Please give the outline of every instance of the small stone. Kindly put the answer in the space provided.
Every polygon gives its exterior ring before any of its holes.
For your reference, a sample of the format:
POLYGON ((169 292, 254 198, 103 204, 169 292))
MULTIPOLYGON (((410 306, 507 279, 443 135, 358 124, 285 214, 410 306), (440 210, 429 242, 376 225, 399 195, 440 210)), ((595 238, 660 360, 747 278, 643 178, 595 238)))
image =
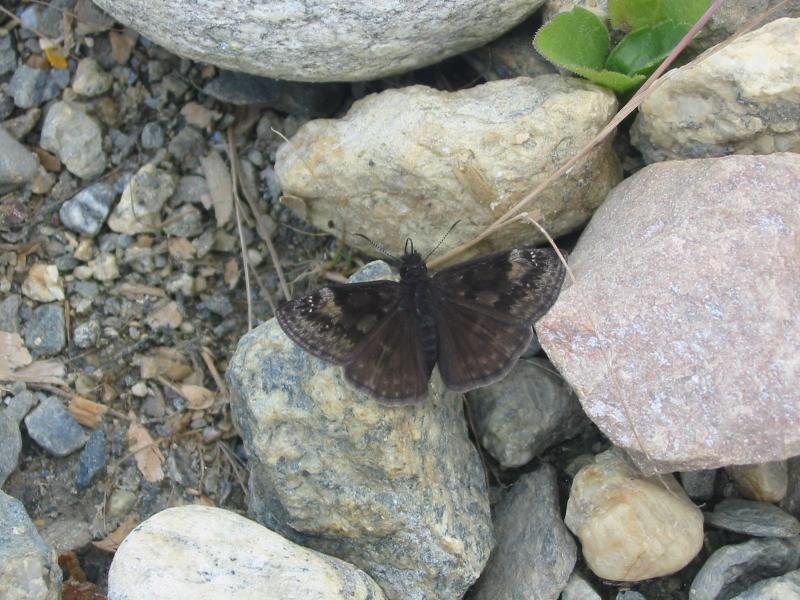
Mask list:
POLYGON ((165 222, 163 227, 166 234, 173 237, 192 238, 198 236, 204 230, 202 213, 199 209, 191 205, 184 205, 172 214, 169 219, 165 222))
POLYGON ((697 471, 685 471, 680 473, 680 480, 684 490, 691 499, 698 501, 707 501, 713 497, 717 471, 715 470, 699 470, 697 471))
POLYGON ((182 273, 169 279, 166 283, 165 288, 171 294, 175 294, 179 293, 185 296, 190 297, 196 295, 197 291, 195 278, 187 273, 182 273))
POLYGON ((600 596, 584 578, 575 571, 569 577, 566 587, 561 592, 560 600, 601 600, 600 596))
POLYGON ((230 316, 235 311, 228 296, 221 294, 216 294, 205 297, 199 306, 208 310, 224 318, 230 316))
POLYGON ((18 61, 16 51, 14 47, 12 35, 7 32, 0 35, 0 79, 1 81, 5 75, 14 71, 17 67, 17 63, 18 61))
POLYGON ((103 182, 97 182, 83 189, 62 205, 59 211, 60 218, 65 227, 84 236, 95 237, 105 222, 115 198, 115 193, 111 186, 103 182))
POLYGON ((639 592, 630 590, 627 590, 618 592, 615 600, 647 600, 645 596, 639 592))
POLYGON ((8 86, 0 85, 0 121, 4 121, 14 112, 15 106, 14 101, 8 90, 8 86))
POLYGON ((170 201, 175 206, 180 206, 186 204, 200 204, 207 210, 211 208, 212 202, 208 186, 205 177, 194 175, 187 175, 180 178, 175 192, 170 201))
POLYGON ((148 164, 143 167, 130 179, 123 192, 120 200, 108 220, 109 227, 116 232, 134 235, 140 233, 157 232, 161 226, 161 211, 166 201, 172 194, 175 188, 173 177, 169 173, 159 170, 152 164, 148 164))
POLYGON ((94 245, 91 239, 82 238, 79 242, 73 253, 74 259, 84 262, 88 262, 94 256, 94 245))
POLYGON ((189 102, 182 107, 180 112, 189 124, 204 130, 209 127, 211 123, 221 118, 222 115, 218 112, 211 110, 196 102, 189 102))
POLYGON ((36 156, 6 132, 4 128, 0 126, 0 193, 5 193, 33 180, 39 166, 39 162, 36 156))
POLYGON ((103 282, 112 281, 120 277, 120 273, 117 259, 114 254, 106 253, 102 253, 94 259, 90 261, 88 266, 92 269, 94 279, 103 282))
POLYGON ((142 398, 147 397, 150 392, 146 384, 140 381, 135 384, 131 387, 131 394, 135 397, 142 398))
POLYGON ((780 508, 769 503, 738 499, 724 499, 717 504, 712 512, 706 514, 706 522, 712 525, 726 530, 753 536, 779 538, 791 537, 800 535, 800 521, 780 508))
POLYGON ((21 303, 21 296, 18 294, 9 294, 2 300, 0 300, 0 331, 11 333, 19 333, 20 329, 19 322, 19 311, 21 303))
POLYGON ((89 524, 81 520, 60 518, 46 526, 41 530, 41 534, 44 540, 52 546, 59 555, 71 551, 78 551, 88 546, 92 539, 89 524))
POLYGON ((105 93, 110 89, 113 81, 113 77, 103 69, 94 58, 87 57, 80 60, 77 66, 72 85, 73 90, 78 94, 88 97, 94 97, 105 93))
POLYGON ((73 335, 73 342, 78 349, 87 349, 95 346, 99 338, 101 331, 101 325, 95 320, 89 320, 76 326, 73 335))
POLYGON ((126 516, 132 509, 138 498, 135 493, 125 489, 117 488, 110 494, 108 507, 110 516, 119 518, 126 516))
POLYGON ((22 283, 21 290, 24 295, 38 302, 46 302, 61 301, 65 298, 63 286, 57 267, 51 264, 36 263, 30 268, 27 277, 22 283))
POLYGON ((27 325, 25 336, 25 344, 34 357, 50 356, 59 353, 66 345, 64 310, 60 304, 45 304, 34 309, 27 325))
POLYGON ((104 471, 108 460, 108 451, 106 447, 105 433, 101 430, 97 430, 92 432, 80 456, 79 463, 79 469, 76 481, 76 485, 79 490, 84 490, 88 488, 100 473, 104 471))
POLYGON ((143 128, 140 137, 143 149, 158 149, 164 147, 165 143, 164 128, 157 122, 147 122, 143 128))
MULTIPOLYGON (((30 108, 22 114, 3 122, 2 127, 14 138, 19 141, 34 129, 41 117, 42 111, 40 108, 30 108)), ((60 170, 60 161, 56 160, 58 164, 60 170)), ((40 150, 40 154, 44 152, 40 150)))
POLYGON ((158 330, 163 328, 172 329, 176 329, 181 325, 183 318, 179 307, 177 303, 173 301, 169 301, 158 306, 154 310, 145 320, 146 324, 153 330, 158 330))
POLYGON ((52 189, 56 182, 56 178, 54 174, 47 171, 43 166, 39 166, 35 175, 31 182, 31 189, 32 193, 42 195, 47 194, 52 189))
POLYGON ((584 557, 591 570, 601 578, 617 581, 639 581, 674 573, 686 566, 701 549, 703 541, 703 516, 671 475, 646 478, 631 465, 621 450, 613 448, 595 457, 594 463, 581 469, 573 480, 565 520, 568 527, 580 539, 584 557))
POLYGON ((731 466, 725 468, 728 474, 734 482, 738 491, 743 497, 753 500, 775 503, 780 502, 787 493, 788 481, 788 470, 786 461, 773 461, 765 463, 750 465, 731 466))
POLYGON ((4 484, 8 476, 16 470, 22 445, 21 435, 19 429, 19 425, 18 421, 9 415, 7 410, 0 408, 0 488, 4 484))
POLYGON ((790 572, 783 576, 770 578, 760 581, 742 593, 735 596, 730 600, 800 600, 800 570, 795 570, 790 572))
POLYGON ((45 118, 40 141, 42 147, 55 153, 70 172, 84 179, 90 179, 105 172, 107 158, 102 146, 102 130, 98 121, 70 103, 59 101, 51 106, 45 118))
POLYGON ((29 434, 32 439, 49 453, 58 456, 65 456, 81 448, 86 442, 88 436, 59 399, 49 395, 24 419, 29 434))
POLYGON ((788 539, 755 539, 741 544, 724 546, 710 556, 693 580, 689 594, 689 600, 718 600, 732 598, 737 594, 746 590, 755 582, 766 578, 780 576, 797 569, 800 564, 800 538, 788 539))
POLYGON ((176 160, 186 165, 194 165, 199 164, 198 156, 202 156, 205 151, 205 141, 203 135, 195 128, 187 125, 176 134, 169 142, 167 147, 169 154, 173 156, 176 160))
POLYGON ((9 83, 9 90, 17 107, 25 109, 38 106, 56 97, 61 89, 50 76, 50 71, 32 68, 22 63, 15 71, 9 83))

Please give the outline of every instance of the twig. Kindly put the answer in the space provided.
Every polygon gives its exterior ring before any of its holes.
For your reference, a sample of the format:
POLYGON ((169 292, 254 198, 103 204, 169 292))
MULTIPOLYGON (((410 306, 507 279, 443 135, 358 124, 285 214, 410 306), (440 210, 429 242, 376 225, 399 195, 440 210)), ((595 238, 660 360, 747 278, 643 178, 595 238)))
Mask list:
POLYGON ((245 282, 248 323, 248 331, 252 330, 253 326, 253 316, 250 283, 250 276, 248 266, 247 248, 245 243, 241 219, 240 200, 239 202, 238 191, 237 170, 235 166, 235 143, 234 139, 233 128, 228 128, 228 140, 227 149, 230 162, 230 166, 232 185, 232 191, 237 227, 237 231, 239 235, 240 246, 245 282))

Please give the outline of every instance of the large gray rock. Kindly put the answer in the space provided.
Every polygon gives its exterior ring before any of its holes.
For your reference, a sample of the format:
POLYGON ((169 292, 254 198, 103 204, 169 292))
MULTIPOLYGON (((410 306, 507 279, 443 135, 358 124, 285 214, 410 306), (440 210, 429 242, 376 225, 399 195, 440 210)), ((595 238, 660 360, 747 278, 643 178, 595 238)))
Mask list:
POLYGON ((435 372, 428 401, 413 406, 387 407, 349 387, 342 378, 341 369, 308 355, 286 337, 274 319, 243 336, 227 370, 233 410, 248 452, 250 471, 250 509, 260 523, 296 542, 355 564, 379 583, 389 599, 459 598, 480 574, 493 544, 487 491, 479 457, 470 442, 462 410, 462 396, 447 392, 435 372))
POLYGON ((744 36, 703 60, 669 72, 663 77, 658 86, 641 105, 631 132, 631 140, 649 162, 671 159, 711 157, 732 154, 766 154, 785 151, 800 152, 800 43, 800 19, 783 18, 772 22, 744 36))
POLYGON ((210 600, 229 598, 240 600, 383 600, 384 596, 377 584, 360 570, 342 561, 299 546, 254 522, 232 512, 212 507, 195 505, 167 509, 149 518, 126 537, 115 555, 109 571, 109 600, 149 600, 159 598, 210 600))
POLYGON ((97 0, 97 4, 120 21, 173 52, 189 58, 235 70, 280 79, 317 82, 367 80, 392 75, 434 63, 485 43, 497 37, 533 13, 544 0, 407 0, 400 5, 369 0, 352 0, 344 4, 323 0, 313 0, 301 3, 290 0, 209 0, 197 6, 174 0, 150 0, 146 10, 131 0, 97 0))
POLYGON ((520 478, 496 508, 494 515, 494 521, 497 544, 471 596, 472 600, 515 600, 522 597, 528 600, 556 600, 566 585, 576 561, 577 551, 576 544, 562 520, 555 469, 548 465, 542 465, 539 469, 520 478))
MULTIPOLYGON (((432 248, 457 218, 462 222, 450 233, 447 242, 451 246, 467 240, 494 221, 590 140, 614 114, 617 104, 613 94, 587 82, 557 75, 496 81, 453 93, 417 86, 389 90, 360 99, 342 119, 312 120, 301 127, 291 141, 278 149, 275 168, 288 205, 318 228, 333 232, 363 232, 393 250, 398 250, 406 236, 412 238, 419 249, 432 248)), ((554 237, 573 230, 585 223, 622 174, 609 140, 593 152, 584 164, 544 192, 527 208, 554 237)), ((545 240, 533 225, 517 223, 504 228, 484 243, 483 250, 503 249, 518 243, 532 243, 545 240)), ((364 240, 354 237, 348 241, 367 252, 375 252, 364 240)))
POLYGON ((54 550, 44 542, 22 504, 16 499, 0 491, 0 597, 4 600, 59 600, 61 596, 62 573, 54 550))
POLYGON ((586 229, 569 259, 577 284, 566 283, 557 302, 536 325, 542 347, 579 396, 587 414, 615 444, 628 450, 645 470, 667 472, 778 460, 800 453, 800 414, 796 403, 800 374, 795 358, 800 352, 800 262, 797 246, 800 224, 797 200, 800 187, 800 155, 786 153, 767 156, 733 156, 725 158, 663 163, 646 167, 614 189, 586 229))

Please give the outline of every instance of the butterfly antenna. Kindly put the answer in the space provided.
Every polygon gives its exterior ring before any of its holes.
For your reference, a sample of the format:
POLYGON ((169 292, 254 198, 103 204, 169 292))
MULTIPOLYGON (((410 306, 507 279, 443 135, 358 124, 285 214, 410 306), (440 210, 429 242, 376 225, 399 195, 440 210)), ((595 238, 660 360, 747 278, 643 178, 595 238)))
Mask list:
POLYGON ((355 236, 360 237, 367 241, 373 248, 382 254, 390 258, 395 261, 398 261, 399 259, 390 253, 381 245, 373 241, 364 234, 356 233, 355 236))
POLYGON ((448 230, 442 237, 435 247, 425 256, 424 260, 427 261, 428 258, 438 250, 447 237, 460 222, 460 219, 453 223, 453 224, 448 230))

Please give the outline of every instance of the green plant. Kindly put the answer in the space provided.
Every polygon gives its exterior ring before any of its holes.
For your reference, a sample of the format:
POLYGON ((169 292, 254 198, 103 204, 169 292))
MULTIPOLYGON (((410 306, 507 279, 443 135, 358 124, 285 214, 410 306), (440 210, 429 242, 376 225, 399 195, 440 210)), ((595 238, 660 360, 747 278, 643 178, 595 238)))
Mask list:
POLYGON ((591 12, 580 7, 559 15, 537 32, 533 42, 537 51, 554 64, 621 94, 627 94, 638 88, 666 57, 708 8, 711 0, 609 0, 608 7, 612 28, 630 31, 610 50, 609 32, 601 19, 591 12))

